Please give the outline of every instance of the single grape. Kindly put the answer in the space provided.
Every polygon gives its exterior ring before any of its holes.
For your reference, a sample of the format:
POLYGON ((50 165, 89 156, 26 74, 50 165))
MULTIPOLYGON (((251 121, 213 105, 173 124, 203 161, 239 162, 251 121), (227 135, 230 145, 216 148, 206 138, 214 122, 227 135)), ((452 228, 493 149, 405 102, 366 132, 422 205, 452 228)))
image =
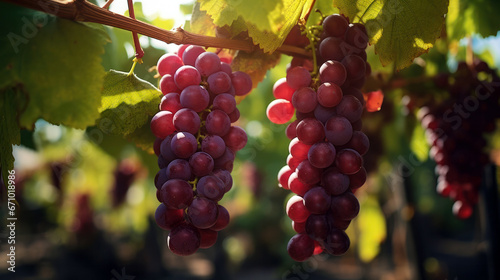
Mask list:
POLYGON ((307 87, 310 85, 311 81, 312 80, 309 72, 306 68, 302 67, 298 66, 300 67, 295 67, 290 69, 287 74, 286 79, 286 81, 290 87, 294 89, 298 89, 303 87, 307 87))
POLYGON ((170 250, 174 253, 181 256, 185 256, 190 255, 197 251, 200 247, 200 241, 201 239, 199 231, 191 225, 183 223, 184 224, 177 225, 169 234, 167 239, 167 243, 170 250))
POLYGON ((354 150, 350 149, 343 149, 339 151, 338 150, 335 163, 338 169, 344 174, 349 175, 353 174, 357 172, 362 168, 363 162, 362 158, 359 154, 359 153, 354 150))
POLYGON ((191 134, 187 132, 178 132, 172 137, 171 144, 171 149, 172 151, 177 157, 186 159, 196 152, 197 148, 197 141, 195 137, 191 134))
POLYGON ((177 56, 182 59, 184 51, 185 51, 187 47, 192 46, 188 44, 182 44, 184 45, 180 45, 178 50, 177 51, 177 56))
POLYGON ((278 181, 281 187, 285 189, 289 189, 288 182, 290 176, 293 172, 288 165, 284 166, 283 166, 278 173, 278 181))
POLYGON ((342 63, 345 67, 347 74, 347 78, 351 80, 355 80, 360 79, 365 76, 366 70, 366 64, 364 60, 360 57, 356 55, 347 55, 342 61, 342 63))
POLYGON ((155 176, 155 181, 154 179, 155 186, 157 189, 161 189, 162 185, 169 179, 166 172, 166 167, 161 169, 160 169, 155 176))
POLYGON ((284 99, 279 99, 272 101, 268 106, 266 112, 266 114, 269 120, 274 123, 279 124, 283 124, 289 121, 290 121, 293 116, 295 110, 294 107, 291 102, 284 99))
POLYGON ((347 43, 359 49, 366 49, 367 45, 369 39, 367 34, 366 29, 363 24, 358 23, 354 23, 348 28, 345 35, 345 39, 347 43))
POLYGON ((200 123, 201 123, 200 119, 198 115, 195 111, 188 108, 183 108, 176 112, 173 118, 173 123, 177 131, 188 132, 195 135, 200 128, 200 123))
POLYGON ((172 112, 166 111, 161 111, 157 113, 153 117, 150 124, 151 130, 156 137, 164 139, 175 131, 175 128, 173 124, 173 116, 172 112))
POLYGON ((347 78, 347 72, 344 65, 338 61, 328 60, 322 64, 319 70, 320 76, 320 81, 323 83, 332 83, 338 86, 342 86, 347 78))
POLYGON ((297 120, 295 120, 288 125, 286 129, 286 133, 287 137, 291 140, 297 137, 297 129, 296 131, 297 124, 300 122, 297 120))
POLYGON ((218 205, 218 214, 216 223, 211 227, 210 228, 211 230, 218 231, 222 230, 222 229, 226 228, 230 221, 230 217, 229 213, 226 208, 220 205, 218 205))
POLYGON ((157 66, 158 73, 162 76, 167 75, 165 74, 173 75, 175 75, 174 74, 178 68, 184 65, 182 61, 177 55, 173 54, 163 54, 158 61, 157 66))
POLYGON ((175 83, 178 88, 182 90, 189 86, 195 85, 199 85, 201 81, 201 76, 197 69, 192 66, 186 65, 181 67, 175 72, 174 79, 175 83))
POLYGON ((205 197, 211 200, 215 201, 219 201, 223 196, 225 192, 224 189, 224 183, 218 178, 215 176, 210 175, 200 178, 196 186, 196 190, 199 196, 201 197, 205 197))
POLYGON ((339 116, 342 116, 348 119, 351 123, 356 121, 360 119, 362 114, 363 108, 361 104, 357 98, 351 95, 346 95, 338 105, 336 108, 336 111, 339 116))
POLYGON ((224 188, 225 192, 226 193, 231 190, 233 184, 233 180, 229 171, 221 169, 217 169, 211 174, 213 175, 220 179, 224 184, 224 188))
POLYGON ((318 186, 312 188, 304 194, 304 203, 309 212, 313 214, 325 214, 329 210, 331 202, 331 197, 322 187, 318 186))
POLYGON ((323 106, 326 107, 335 107, 341 102, 343 95, 342 89, 337 85, 334 83, 323 83, 318 87, 317 94, 318 103, 323 106))
POLYGON ((210 52, 205 52, 200 54, 197 58, 195 62, 195 66, 196 68, 203 77, 207 77, 212 74, 216 72, 221 71, 221 62, 217 54, 210 52))
POLYGON ((334 37, 327 37, 326 39, 322 40, 319 46, 319 52, 322 58, 326 60, 332 60, 341 61, 346 54, 345 46, 346 44, 342 39, 334 37))
POLYGON ((189 165, 191 168, 193 174, 198 177, 206 176, 212 172, 214 167, 214 161, 212 157, 207 153, 203 152, 195 152, 189 159, 189 165))
POLYGON ((294 193, 302 197, 304 196, 306 192, 310 190, 313 186, 312 184, 306 184, 299 180, 298 176, 296 172, 293 172, 290 176, 288 182, 289 189, 294 193))
POLYGON ((331 195, 339 195, 345 192, 349 188, 350 184, 350 179, 347 175, 343 174, 336 168, 332 167, 323 172, 321 180, 321 184, 327 193, 331 195))
POLYGON ((335 15, 330 15, 326 17, 323 21, 323 29, 329 36, 336 37, 343 37, 348 28, 349 24, 347 20, 341 15, 337 14, 333 14, 335 15))
POLYGON ((205 123, 206 121, 205 126, 209 134, 218 135, 222 137, 228 133, 231 127, 231 122, 229 116, 224 112, 220 110, 215 109, 210 112, 206 118, 205 123))
POLYGON ((228 115, 235 110, 236 106, 236 102, 234 97, 233 96, 229 94, 223 93, 224 94, 219 94, 214 98, 213 103, 213 109, 218 109, 223 111, 228 115))
POLYGON ((183 159, 175 159, 169 163, 165 171, 166 171, 166 176, 170 179, 179 179, 187 181, 191 181, 193 175, 189 162, 183 159))
POLYGON ((342 194, 337 196, 332 196, 331 201, 331 210, 334 216, 342 220, 351 220, 355 218, 359 213, 360 207, 359 203, 355 195, 350 192, 346 192, 342 194))
POLYGON ((317 104, 317 100, 316 93, 312 88, 307 87, 303 87, 298 89, 294 92, 294 93, 292 97, 292 103, 294 108, 299 112, 306 113, 314 111, 315 108, 317 104))
POLYGON ((159 158, 163 158, 167 163, 167 164, 173 160, 177 158, 176 157, 171 148, 171 141, 174 134, 172 134, 168 136, 161 142, 160 149, 160 154, 161 154, 159 158))
POLYGON ((186 181, 178 179, 170 179, 164 184, 160 190, 160 195, 162 202, 166 204, 168 207, 176 209, 184 209, 192 203, 193 199, 193 191, 191 185, 186 181))
POLYGON ((292 96, 295 91, 296 90, 291 87, 290 87, 286 81, 286 80, 285 76, 276 81, 273 86, 273 94, 276 99, 283 99, 287 100, 291 102, 292 100, 292 96))
POLYGON ((204 53, 205 51, 202 47, 193 45, 191 45, 187 47, 182 54, 182 59, 185 65, 189 65, 194 67, 195 65, 196 60, 200 54, 204 53))
POLYGON ((308 160, 304 160, 297 166, 296 170, 299 180, 306 184, 315 184, 319 182, 321 177, 321 169, 314 167, 308 160))
POLYGON ((232 171, 235 158, 235 154, 234 153, 231 149, 227 148, 226 147, 224 154, 220 157, 214 160, 214 168, 217 169, 223 169, 228 171, 232 171))
POLYGON ((174 114, 183 107, 181 106, 180 101, 180 94, 175 92, 170 92, 172 93, 168 93, 162 97, 159 107, 159 110, 164 111, 169 111, 173 113, 174 114))
POLYGON ((217 203, 211 200, 204 197, 195 197, 192 202, 187 209, 187 215, 191 223, 196 227, 200 229, 206 229, 212 227, 217 221, 218 211, 218 207, 217 203))
POLYGON ((238 71, 236 71, 231 74, 231 77, 232 85, 235 91, 235 95, 240 96, 246 95, 248 93, 252 90, 252 81, 249 75, 244 72, 238 71))
POLYGON ((228 133, 222 137, 227 147, 236 152, 242 149, 246 144, 248 140, 246 132, 241 128, 237 126, 231 126, 228 133))
POLYGON ((370 144, 369 141, 368 137, 363 132, 359 131, 354 131, 351 138, 347 144, 345 146, 352 149, 356 150, 361 156, 365 155, 369 149, 370 144))
POLYGON ((348 119, 338 116, 334 116, 328 120, 325 124, 325 134, 327 139, 334 145, 343 145, 347 143, 351 139, 352 135, 352 126, 348 119))
POLYGON ((315 144, 309 149, 308 156, 308 160, 314 167, 319 168, 325 168, 333 164, 336 155, 336 151, 334 146, 330 143, 326 142, 320 142, 315 144))
POLYGON ((217 241, 218 233, 219 232, 209 229, 199 229, 200 235, 200 248, 205 249, 212 247, 216 242, 217 241))
POLYGON ((207 80, 208 86, 209 89, 212 94, 219 94, 228 92, 231 88, 232 86, 231 79, 229 75, 222 71, 220 71, 210 75, 207 80))
POLYGON ((184 220, 184 211, 181 209, 169 209, 165 204, 161 203, 157 208, 155 212, 155 220, 158 226, 163 229, 166 230, 170 230, 180 223, 184 220))
POLYGON ((307 145, 311 145, 315 143, 320 141, 324 141, 325 137, 325 130, 323 124, 319 121, 313 118, 306 118, 299 122, 297 126, 297 136, 299 140, 303 143, 307 145))
POLYGON ((163 95, 174 92, 176 93, 180 93, 181 91, 177 86, 175 83, 174 79, 174 75, 166 74, 160 80, 160 89, 163 95))
POLYGON ((180 102, 183 107, 191 109, 198 113, 204 110, 208 107, 210 99, 208 91, 204 87, 196 85, 186 87, 181 93, 180 96, 180 102))
POLYGON ((349 248, 350 246, 350 242, 349 238, 346 233, 342 230, 334 228, 332 229, 331 229, 327 237, 324 241, 323 245, 325 249, 329 254, 336 255, 341 255, 345 253, 349 248))
POLYGON ((321 122, 323 124, 324 124, 332 117, 336 115, 336 109, 334 108, 328 108, 321 105, 319 105, 315 108, 314 113, 314 118, 315 118, 321 122))
POLYGON ((305 230, 309 237, 315 240, 321 241, 326 239, 329 231, 329 224, 327 219, 325 215, 311 214, 308 218, 305 224, 305 230))
POLYGON ((287 250, 290 257, 296 261, 301 262, 306 260, 312 256, 314 251, 314 243, 312 239, 308 235, 304 233, 299 233, 292 237, 289 242, 287 246, 287 250))
POLYGON ((299 196, 295 195, 288 200, 286 208, 286 212, 289 218, 294 221, 297 222, 305 222, 309 216, 311 214, 310 213, 305 206, 303 202, 303 198, 299 196))
POLYGON ((309 145, 304 143, 297 138, 293 138, 289 145, 289 151, 292 156, 298 160, 302 161, 303 160, 307 159, 307 157, 309 150, 312 145, 309 145))
POLYGON ((287 157, 287 161, 286 161, 288 166, 289 166, 291 170, 295 171, 297 166, 303 161, 293 157, 290 153, 287 157))
POLYGON ((201 149, 202 151, 207 153, 212 156, 213 159, 218 158, 224 154, 225 150, 225 143, 223 139, 220 136, 216 135, 207 135, 202 141, 201 145, 201 149))
POLYGON ((306 230, 305 225, 306 223, 304 222, 300 223, 293 221, 292 222, 292 228, 296 231, 294 232, 300 233, 304 233, 306 230))
POLYGON ((236 109, 228 115, 230 119, 231 123, 237 122, 240 117, 240 112, 238 108, 234 108, 236 109))

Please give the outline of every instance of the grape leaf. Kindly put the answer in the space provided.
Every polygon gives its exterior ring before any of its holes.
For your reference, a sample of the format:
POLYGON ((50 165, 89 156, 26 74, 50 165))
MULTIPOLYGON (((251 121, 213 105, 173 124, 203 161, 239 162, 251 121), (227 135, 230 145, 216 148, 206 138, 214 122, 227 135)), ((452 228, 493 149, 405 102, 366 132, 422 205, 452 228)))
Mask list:
POLYGON ((439 36, 444 23, 444 16, 447 12, 448 0, 424 1, 369 0, 360 0, 356 1, 346 0, 335 0, 334 4, 340 9, 341 13, 347 16, 351 22, 360 22, 365 25, 370 39, 370 44, 375 45, 375 51, 379 56, 380 60, 384 66, 394 62, 396 69, 400 70, 410 65, 415 58, 428 51, 433 45, 435 41, 439 36))
POLYGON ((14 158, 12 154, 12 144, 19 145, 21 141, 20 136, 20 130, 18 118, 19 113, 26 102, 26 99, 19 88, 11 88, 0 92, 0 110, 2 113, 0 116, 0 162, 1 172, 5 186, 7 186, 8 176, 8 171, 14 169, 14 158))
POLYGON ((104 73, 101 63, 101 55, 104 51, 104 45, 109 40, 105 32, 89 25, 58 18, 42 13, 4 3, 0 3, 0 24, 5 27, 0 32, 0 90, 20 84, 29 97, 28 107, 20 117, 20 127, 32 128, 34 123, 37 119, 42 118, 54 124, 62 124, 77 128, 83 128, 94 123, 95 119, 99 118, 100 94, 104 73))
POLYGON ((132 74, 111 70, 105 75, 102 93, 102 105, 99 109, 101 116, 96 122, 97 126, 105 133, 123 135, 128 135, 132 133, 137 129, 146 124, 149 126, 148 120, 158 111, 158 107, 162 94, 158 89, 148 82, 140 79, 132 74))
POLYGON ((496 35, 498 30, 500 30, 500 22, 498 19, 498 13, 500 10, 500 2, 497 0, 450 0, 449 10, 446 19, 447 34, 450 39, 456 40, 460 40, 461 38, 475 34, 479 34, 484 37, 496 35))
POLYGON ((272 1, 262 0, 258 1, 228 0, 198 0, 201 10, 206 12, 212 18, 213 22, 216 26, 230 26, 239 19, 243 22, 249 35, 255 44, 259 45, 265 52, 272 52, 278 48, 283 42, 290 30, 297 22, 303 11, 309 8, 312 4, 312 0, 280 0, 272 1))

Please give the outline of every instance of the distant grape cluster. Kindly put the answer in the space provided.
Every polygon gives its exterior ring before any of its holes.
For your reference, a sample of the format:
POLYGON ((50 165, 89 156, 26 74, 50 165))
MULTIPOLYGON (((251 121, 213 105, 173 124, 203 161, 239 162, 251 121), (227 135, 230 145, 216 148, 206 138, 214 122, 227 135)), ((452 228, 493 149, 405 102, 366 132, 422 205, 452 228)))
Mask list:
POLYGON ((365 103, 364 97, 360 89, 371 69, 366 60, 367 35, 364 26, 358 23, 350 24, 344 16, 336 14, 325 18, 322 24, 323 30, 318 40, 316 48, 319 69, 314 69, 312 61, 297 58, 293 59, 285 77, 274 83, 273 92, 276 99, 270 103, 267 109, 267 116, 273 123, 282 124, 289 122, 295 114, 296 119, 287 126, 286 135, 291 141, 286 165, 279 172, 278 179, 282 188, 291 190, 295 195, 287 202, 286 211, 292 222, 293 229, 298 233, 288 242, 288 253, 295 261, 303 261, 314 255, 324 251, 334 255, 343 255, 350 247, 350 240, 345 231, 353 218, 357 216, 360 209, 359 202, 353 193, 365 183, 367 174, 363 166, 363 156, 369 149, 369 140, 361 130, 362 124, 361 117, 365 103))
POLYGON ((223 61, 214 53, 205 51, 201 46, 182 45, 177 54, 165 54, 158 60, 157 69, 161 77, 160 88, 163 94, 159 107, 160 111, 151 119, 151 130, 157 138, 154 146, 160 169, 155 178, 158 199, 161 203, 155 213, 156 224, 163 229, 170 231, 167 240, 168 247, 174 253, 180 255, 191 255, 200 248, 209 248, 216 242, 218 231, 226 227, 230 218, 227 209, 217 203, 232 187, 233 181, 231 175, 236 152, 247 144, 247 135, 242 128, 230 125, 239 119, 240 114, 236 106, 235 96, 246 95, 252 88, 252 81, 246 73, 237 71, 233 73, 230 65, 223 61))
POLYGON ((450 197, 454 201, 453 212, 457 217, 464 219, 472 215, 474 206, 478 201, 478 189, 481 183, 483 167, 490 161, 484 150, 487 142, 484 138, 484 134, 493 132, 496 127, 495 121, 500 117, 500 113, 498 109, 500 96, 500 79, 495 73, 485 62, 477 60, 470 67, 464 62, 459 63, 455 75, 441 74, 435 77, 435 85, 449 92, 449 97, 443 102, 438 105, 423 107, 419 112, 419 117, 426 132, 427 141, 431 146, 430 155, 437 164, 436 171, 438 177, 437 192, 446 197, 450 197))

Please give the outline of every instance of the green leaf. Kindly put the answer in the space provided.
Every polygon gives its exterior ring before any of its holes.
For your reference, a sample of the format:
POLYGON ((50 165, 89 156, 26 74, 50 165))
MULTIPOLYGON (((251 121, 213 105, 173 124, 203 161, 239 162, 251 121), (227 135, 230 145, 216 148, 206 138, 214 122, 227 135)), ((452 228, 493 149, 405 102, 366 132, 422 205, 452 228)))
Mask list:
POLYGON ((422 1, 400 1, 378 0, 360 0, 356 1, 348 0, 335 0, 334 4, 340 9, 341 13, 346 15, 353 22, 360 22, 365 25, 370 39, 370 44, 375 45, 375 51, 379 56, 380 61, 385 66, 393 62, 397 70, 403 69, 411 64, 413 59, 428 51, 440 35, 444 22, 444 16, 447 12, 448 0, 422 1))
POLYGON ((111 134, 126 135, 130 134, 145 124, 149 125, 148 121, 154 114, 158 112, 158 107, 162 94, 158 89, 148 82, 140 79, 134 75, 129 75, 127 73, 111 70, 105 75, 102 93, 102 106, 98 109, 102 116, 95 122, 103 132, 111 134))
POLYGON ((272 52, 278 48, 283 42, 290 30, 297 22, 303 11, 309 7, 312 1, 308 0, 278 0, 274 1, 262 0, 247 1, 237 0, 199 0, 201 10, 206 12, 212 18, 213 22, 216 26, 230 26, 238 20, 242 23, 255 44, 259 45, 265 52, 272 52))
POLYGON ((34 123, 37 119, 42 118, 54 124, 62 124, 77 128, 83 128, 94 123, 95 119, 99 118, 100 94, 104 73, 100 57, 104 51, 104 44, 108 41, 108 37, 103 31, 88 25, 53 17, 41 12, 37 12, 8 4, 0 3, 0 24, 5 27, 0 31, 0 89, 20 85, 29 96, 29 105, 20 117, 20 127, 32 128, 34 123))
POLYGON ((18 118, 19 113, 25 102, 25 98, 20 89, 11 88, 4 91, 0 91, 0 110, 2 113, 0 116, 0 161, 1 173, 3 177, 4 183, 7 187, 8 171, 14 169, 14 158, 12 154, 12 144, 19 145, 21 141, 20 136, 20 130, 18 118))
POLYGON ((190 24, 190 32, 202 35, 211 36, 215 36, 216 27, 211 18, 205 11, 200 11, 200 2, 195 2, 192 13, 190 24))
POLYGON ((446 19, 447 34, 450 39, 455 40, 460 40, 461 38, 475 34, 479 34, 484 37, 496 35, 500 27, 500 22, 498 19, 498 14, 500 10, 500 2, 496 0, 450 0, 449 10, 446 19))

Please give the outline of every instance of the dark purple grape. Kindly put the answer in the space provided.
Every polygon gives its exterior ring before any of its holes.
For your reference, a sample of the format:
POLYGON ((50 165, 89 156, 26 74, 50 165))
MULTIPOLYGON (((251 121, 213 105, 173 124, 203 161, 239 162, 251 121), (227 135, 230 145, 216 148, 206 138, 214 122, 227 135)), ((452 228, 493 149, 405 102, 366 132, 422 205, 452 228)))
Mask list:
POLYGON ((349 238, 346 233, 342 230, 334 228, 332 229, 331 229, 326 239, 325 241, 324 239, 323 245, 324 249, 330 254, 335 255, 341 255, 345 253, 349 248, 350 246, 350 242, 349 238))
POLYGON ((162 185, 169 179, 166 172, 166 167, 161 169, 160 169, 155 176, 155 178, 154 183, 155 181, 155 186, 157 189, 161 189, 162 185))
POLYGON ((345 39, 347 43, 359 49, 364 49, 367 47, 368 39, 369 39, 367 34, 366 29, 363 24, 357 23, 355 23, 350 26, 349 27, 346 32, 345 39))
POLYGON ((352 135, 352 126, 348 119, 338 116, 334 116, 328 120, 325 124, 325 134, 327 139, 335 146, 339 145, 343 145, 347 143, 351 139, 352 135))
POLYGON ((226 194, 229 190, 231 190, 233 184, 233 180, 229 171, 221 169, 216 169, 212 174, 218 178, 224 183, 224 188, 226 194))
POLYGON ((183 223, 176 226, 172 230, 169 234, 167 239, 167 243, 170 250, 174 253, 181 256, 185 256, 190 255, 197 251, 200 247, 200 234, 198 230, 191 225, 183 223))
POLYGON ((359 171, 354 174, 349 175, 349 179, 350 183, 349 185, 352 191, 353 190, 354 190, 361 187, 366 181, 367 177, 367 173, 365 168, 363 166, 359 171))
POLYGON ((361 104, 357 98, 351 95, 346 95, 338 105, 336 108, 336 111, 339 116, 342 116, 349 120, 352 123, 360 119, 362 114, 363 108, 361 104))
POLYGON ((321 84, 318 88, 317 93, 317 95, 318 103, 323 106, 326 107, 334 107, 336 106, 341 102, 343 95, 342 89, 337 85, 334 83, 327 83, 329 82, 321 84))
POLYGON ((323 29, 327 34, 328 35, 334 37, 343 37, 348 28, 349 24, 347 20, 341 15, 337 14, 333 14, 326 17, 323 21, 323 29))
POLYGON ((331 195, 339 195, 345 192, 349 188, 350 184, 350 179, 347 175, 343 174, 336 168, 332 167, 323 172, 321 180, 321 183, 324 189, 331 195))
POLYGON ((202 151, 207 153, 212 156, 213 159, 218 158, 224 154, 226 147, 224 140, 219 136, 217 135, 207 135, 202 141, 201 145, 201 149, 202 151))
POLYGON ((240 96, 241 96, 245 95, 251 91, 252 87, 252 81, 249 75, 243 72, 239 71, 236 71, 231 74, 232 87, 233 86, 235 93, 235 95, 240 96))
POLYGON ((295 120, 288 125, 286 129, 286 133, 287 137, 291 140, 298 136, 297 135, 296 127, 299 122, 298 120, 295 120))
POLYGON ((308 218, 305 224, 305 230, 309 237, 313 239, 318 241, 325 240, 327 237, 329 230, 329 224, 327 219, 325 215, 311 214, 308 218))
POLYGON ((330 208, 331 200, 331 196, 321 187, 317 186, 312 188, 304 194, 304 203, 307 209, 313 214, 325 214, 330 208))
POLYGON ((218 213, 218 207, 217 203, 209 199, 202 197, 196 197, 188 208, 187 210, 187 214, 191 223, 196 227, 202 229, 207 229, 211 227, 216 224, 218 213))
POLYGON ((184 211, 181 209, 169 209, 166 205, 162 203, 157 208, 155 212, 155 220, 158 226, 163 229, 166 230, 171 230, 177 225, 184 221, 184 211))
POLYGON ((208 153, 204 152, 196 152, 190 157, 189 161, 189 165, 191 168, 193 174, 198 177, 206 176, 212 172, 214 167, 214 161, 213 159, 208 153))
POLYGON ((236 103, 235 99, 232 95, 224 93, 225 94, 219 94, 214 98, 213 103, 213 109, 216 109, 224 111, 227 115, 234 111, 236 107, 236 103))
POLYGON ((200 197, 205 197, 211 200, 215 201, 219 201, 223 196, 225 192, 224 187, 224 183, 220 179, 215 176, 208 175, 201 178, 199 180, 196 186, 197 188, 197 192, 200 197))
POLYGON ((299 180, 305 184, 311 185, 314 184, 318 183, 320 180, 321 173, 321 169, 314 167, 308 160, 304 160, 298 165, 296 170, 299 180))
POLYGON ((342 61, 342 63, 345 67, 347 74, 347 78, 351 80, 351 81, 363 78, 365 76, 366 70, 366 64, 364 60, 360 57, 356 55, 347 55, 342 61))
POLYGON ((209 229, 199 229, 200 235, 200 248, 205 249, 212 247, 216 242, 217 241, 218 233, 219 232, 209 229))
POLYGON ((302 262, 306 260, 312 256, 314 251, 314 241, 305 233, 299 233, 292 237, 289 242, 287 246, 287 250, 290 257, 296 261, 302 262))
POLYGON ((345 49, 347 44, 342 39, 334 37, 327 37, 326 39, 322 40, 319 46, 319 52, 322 58, 326 60, 330 60, 341 61, 344 57, 346 55, 346 51, 345 49))
POLYGON ((235 155, 233 151, 231 149, 227 148, 226 147, 224 154, 220 157, 214 160, 214 168, 217 169, 223 169, 228 171, 231 172, 233 168, 233 164, 235 159, 235 155))
POLYGON ((231 126, 229 131, 225 136, 224 134, 223 139, 227 147, 236 152, 242 149, 246 144, 248 140, 246 132, 241 128, 237 126, 231 126))
POLYGON ((324 124, 332 117, 336 115, 336 111, 335 108, 329 108, 319 105, 318 105, 314 111, 314 117, 322 123, 324 124))
POLYGON ((170 146, 172 151, 177 157, 186 159, 196 152, 197 148, 197 141, 195 137, 191 134, 187 132, 177 132, 172 138, 170 146))
POLYGON ((210 112, 206 118, 206 122, 205 126, 209 134, 217 135, 222 137, 228 133, 231 127, 231 122, 229 117, 227 114, 220 110, 212 110, 214 111, 210 112))
POLYGON ((344 174, 349 175, 353 174, 357 172, 362 168, 363 162, 362 158, 359 154, 359 153, 354 150, 350 149, 343 149, 337 152, 336 162, 335 163, 338 169, 344 174))
POLYGON ((292 88, 296 90, 303 87, 307 87, 310 85, 311 81, 311 77, 309 72, 306 68, 302 67, 294 67, 289 70, 286 77, 287 84, 292 88))
POLYGON ((330 143, 326 142, 320 142, 315 144, 309 149, 308 156, 309 161, 314 167, 319 168, 326 168, 333 164, 336 155, 336 151, 334 146, 330 143))
POLYGON ((355 218, 359 213, 360 207, 359 203, 355 195, 350 192, 346 192, 342 194, 337 196, 332 196, 331 201, 331 209, 334 216, 340 219, 345 220, 351 220, 355 218))
POLYGON ((164 184, 160 190, 160 195, 162 202, 166 204, 168 207, 176 209, 184 209, 190 205, 193 200, 193 191, 191 185, 187 182, 183 180, 177 179, 170 179, 164 184))
POLYGON ((193 174, 190 165, 187 160, 181 159, 176 159, 169 163, 169 164, 166 169, 166 176, 170 179, 179 179, 187 181, 191 180, 193 174))
POLYGON ((230 217, 229 213, 226 208, 220 205, 218 205, 218 215, 216 223, 211 227, 210 228, 210 229, 215 231, 219 231, 225 228, 226 228, 230 221, 230 217))
POLYGON ((348 148, 354 149, 355 150, 362 156, 366 154, 368 150, 370 145, 368 137, 362 132, 360 131, 354 131, 350 140, 345 146, 348 148))
POLYGON ((228 92, 232 86, 231 79, 229 75, 222 71, 220 71, 210 75, 207 80, 208 85, 209 89, 212 94, 219 94, 228 92))

